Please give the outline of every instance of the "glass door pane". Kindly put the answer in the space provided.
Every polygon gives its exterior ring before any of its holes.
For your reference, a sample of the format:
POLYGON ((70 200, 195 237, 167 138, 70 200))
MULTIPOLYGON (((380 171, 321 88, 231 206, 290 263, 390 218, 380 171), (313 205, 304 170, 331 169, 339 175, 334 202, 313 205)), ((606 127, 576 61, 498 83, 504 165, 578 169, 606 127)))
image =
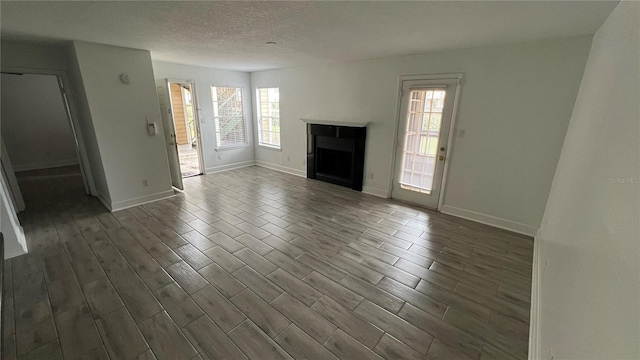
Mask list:
POLYGON ((401 186, 404 189, 430 194, 433 188, 441 126, 446 89, 417 89, 411 91, 408 113, 405 146, 403 152, 401 186))

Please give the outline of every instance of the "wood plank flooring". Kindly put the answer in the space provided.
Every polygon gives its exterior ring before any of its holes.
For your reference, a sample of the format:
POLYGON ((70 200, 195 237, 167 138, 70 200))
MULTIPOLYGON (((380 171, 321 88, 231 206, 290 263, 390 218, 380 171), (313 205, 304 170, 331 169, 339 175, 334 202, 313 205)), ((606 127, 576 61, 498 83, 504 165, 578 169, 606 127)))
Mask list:
POLYGON ((5 262, 3 342, 4 359, 374 359, 525 359, 527 354, 533 240, 527 237, 390 200, 378 198, 333 185, 257 167, 246 168, 185 179, 185 192, 165 200, 109 214, 95 198, 84 195, 79 175, 61 173, 20 178, 29 210, 20 215, 28 238, 29 254, 5 262))

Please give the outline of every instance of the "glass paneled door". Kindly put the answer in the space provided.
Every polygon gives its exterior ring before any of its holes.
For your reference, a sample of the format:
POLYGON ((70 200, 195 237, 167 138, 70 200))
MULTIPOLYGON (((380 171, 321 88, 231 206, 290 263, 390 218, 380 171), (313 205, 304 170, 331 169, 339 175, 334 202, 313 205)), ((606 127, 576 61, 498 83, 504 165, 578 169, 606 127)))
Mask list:
POLYGON ((453 109, 457 79, 440 79, 438 80, 411 80, 403 81, 402 90, 395 172, 392 194, 393 198, 422 205, 431 208, 437 209, 441 189, 453 109))

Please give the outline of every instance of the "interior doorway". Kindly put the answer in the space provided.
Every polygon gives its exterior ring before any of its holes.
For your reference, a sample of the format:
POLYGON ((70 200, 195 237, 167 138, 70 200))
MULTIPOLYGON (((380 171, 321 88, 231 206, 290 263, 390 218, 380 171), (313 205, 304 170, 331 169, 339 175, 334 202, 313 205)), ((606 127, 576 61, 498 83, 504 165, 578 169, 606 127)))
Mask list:
POLYGON ((160 79, 157 83, 158 93, 162 116, 173 186, 179 189, 183 189, 182 178, 200 175, 204 173, 203 166, 200 130, 195 89, 195 83, 191 81, 160 79))
POLYGON ((441 202, 448 157, 451 131, 453 123, 459 78, 420 79, 409 79, 401 81, 401 90, 394 177, 392 185, 392 198, 413 203, 437 210, 441 202))
POLYGON ((61 179, 66 183, 72 183, 76 186, 66 188, 64 194, 57 194, 61 198, 82 197, 89 193, 89 186, 82 160, 77 128, 74 124, 62 75, 54 74, 11 72, 3 71, 1 81, 2 120, 0 133, 2 137, 2 175, 9 189, 16 210, 20 211, 40 201, 45 192, 55 193, 60 191, 49 185, 61 179))

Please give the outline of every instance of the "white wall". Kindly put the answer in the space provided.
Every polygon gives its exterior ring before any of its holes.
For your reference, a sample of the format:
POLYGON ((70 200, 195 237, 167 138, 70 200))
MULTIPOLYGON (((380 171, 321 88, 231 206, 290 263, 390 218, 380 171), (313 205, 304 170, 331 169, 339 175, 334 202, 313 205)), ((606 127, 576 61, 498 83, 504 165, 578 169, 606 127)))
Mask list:
POLYGON ((86 177, 88 181, 91 194, 108 198, 108 191, 93 129, 90 116, 81 111, 82 100, 86 99, 72 48, 61 46, 50 46, 37 43, 28 43, 9 41, 1 41, 2 71, 60 75, 66 87, 67 98, 72 116, 76 124, 77 141, 80 147, 86 149, 86 154, 81 154, 86 177))
POLYGON ((367 136, 365 172, 374 172, 374 180, 365 179, 363 191, 386 196, 389 190, 396 114, 399 75, 451 73, 464 73, 457 120, 458 128, 466 130, 466 137, 454 139, 443 210, 533 235, 539 226, 566 130, 572 111, 589 49, 591 36, 452 51, 322 66, 287 69, 252 73, 252 87, 280 86, 282 152, 256 147, 256 161, 298 174, 306 174, 306 127, 299 119, 371 121, 367 136))
POLYGON ((247 164, 252 164, 254 159, 253 122, 251 100, 253 96, 250 85, 250 73, 215 69, 153 61, 153 68, 156 79, 167 78, 171 80, 194 80, 196 84, 196 91, 201 125, 202 145, 204 157, 205 172, 209 173, 247 164), (232 150, 216 151, 216 141, 211 89, 211 85, 242 87, 244 99, 245 116, 247 120, 248 143, 247 147, 232 150))
POLYGON ((78 163, 75 145, 75 141, 59 88, 56 76, 50 75, 38 75, 28 74, 20 75, 2 74, 1 90, 2 112, 2 134, 13 168, 17 171, 37 169, 77 164, 78 163))
POLYGON ((549 359, 552 354, 558 359, 640 359, 640 227, 640 111, 638 103, 640 96, 640 2, 621 2, 596 34, 560 158, 539 235, 536 239, 537 262, 534 271, 539 280, 536 300, 534 291, 534 311, 540 315, 532 321, 534 357, 549 359))
POLYGON ((150 55, 148 51, 73 41, 73 46, 89 113, 96 137, 110 199, 102 199, 114 210, 166 197, 173 194, 161 123, 160 113, 150 55), (158 134, 150 137, 147 132, 147 120, 156 123, 158 134), (131 84, 125 84, 119 80, 122 73, 131 75, 131 84), (144 180, 148 181, 148 186, 143 185, 144 180))
POLYGON ((40 43, 36 44, 2 40, 1 45, 1 59, 2 67, 15 67, 57 71, 67 69, 68 65, 67 59, 67 55, 63 47, 57 46, 44 45, 40 43))

